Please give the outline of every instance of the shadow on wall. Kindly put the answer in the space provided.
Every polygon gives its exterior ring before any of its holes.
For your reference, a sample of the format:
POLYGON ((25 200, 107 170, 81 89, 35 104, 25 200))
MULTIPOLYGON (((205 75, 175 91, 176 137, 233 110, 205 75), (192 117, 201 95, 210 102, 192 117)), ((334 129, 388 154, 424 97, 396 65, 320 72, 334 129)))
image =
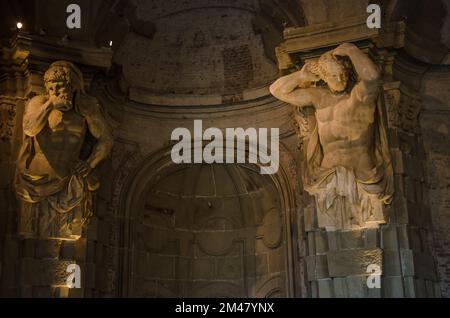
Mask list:
POLYGON ((127 297, 283 297, 287 296, 286 283, 286 242, 284 226, 284 217, 278 192, 270 177, 259 174, 259 168, 246 165, 216 165, 175 165, 165 169, 153 184, 147 184, 144 190, 132 201, 134 216, 130 225, 131 239, 128 245, 132 248, 128 271, 124 272, 128 287, 127 297))

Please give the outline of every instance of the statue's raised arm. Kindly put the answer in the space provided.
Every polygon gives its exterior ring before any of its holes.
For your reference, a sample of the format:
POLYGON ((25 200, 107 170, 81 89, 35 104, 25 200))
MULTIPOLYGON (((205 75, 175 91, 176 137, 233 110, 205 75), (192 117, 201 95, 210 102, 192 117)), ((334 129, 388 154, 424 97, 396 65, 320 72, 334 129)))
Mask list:
POLYGON ((317 90, 313 88, 313 85, 320 80, 319 76, 313 72, 312 68, 315 67, 315 63, 306 63, 301 70, 280 78, 271 85, 269 89, 272 95, 285 102, 299 107, 314 106, 318 101, 318 94, 317 90))
POLYGON ((351 97, 357 99, 362 102, 374 101, 378 96, 380 85, 380 71, 373 61, 364 53, 353 44, 345 43, 335 49, 332 54, 336 57, 348 57, 353 65, 358 78, 358 82, 352 90, 351 97))

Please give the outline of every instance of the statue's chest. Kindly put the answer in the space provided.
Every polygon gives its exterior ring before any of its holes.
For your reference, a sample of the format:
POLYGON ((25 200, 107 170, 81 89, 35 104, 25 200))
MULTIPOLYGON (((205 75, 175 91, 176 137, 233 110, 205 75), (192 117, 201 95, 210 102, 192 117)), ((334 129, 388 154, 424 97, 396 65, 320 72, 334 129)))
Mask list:
POLYGON ((81 116, 73 111, 64 112, 61 121, 53 128, 53 132, 55 135, 64 134, 72 134, 81 136, 84 132, 86 127, 85 119, 81 116))
POLYGON ((55 151, 58 150, 64 150, 69 152, 77 150, 83 142, 86 129, 86 123, 83 117, 73 111, 63 112, 61 120, 57 124, 50 128, 49 124, 39 137, 40 144, 42 148, 48 148, 55 151))
POLYGON ((365 104, 353 101, 348 98, 338 100, 333 100, 331 99, 326 101, 326 106, 317 110, 316 116, 318 121, 322 123, 332 122, 336 124, 340 123, 346 125, 367 125, 373 122, 374 112, 374 105, 370 104, 365 104))
POLYGON ((319 123, 327 123, 333 121, 335 122, 337 118, 342 117, 346 112, 348 117, 348 98, 338 98, 331 96, 322 99, 320 107, 317 108, 316 113, 316 117, 319 123))

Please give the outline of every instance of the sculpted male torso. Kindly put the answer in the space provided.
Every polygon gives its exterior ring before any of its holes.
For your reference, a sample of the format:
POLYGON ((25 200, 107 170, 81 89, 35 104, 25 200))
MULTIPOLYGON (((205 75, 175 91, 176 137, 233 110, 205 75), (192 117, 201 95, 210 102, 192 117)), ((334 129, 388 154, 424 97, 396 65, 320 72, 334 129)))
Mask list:
POLYGON ((320 88, 317 93, 317 101, 313 105, 316 111, 316 118, 320 143, 322 147, 324 156, 321 165, 322 168, 327 169, 338 165, 349 168, 353 168, 358 179, 365 180, 365 171, 370 170, 373 166, 373 162, 370 154, 373 141, 373 127, 375 103, 371 101, 365 103, 355 98, 351 98, 351 94, 334 95, 330 91, 320 88))
POLYGON ((315 197, 319 226, 328 230, 350 229, 381 224, 385 222, 382 204, 390 202, 393 193, 392 180, 393 176, 387 140, 382 121, 379 115, 378 98, 380 90, 380 74, 378 69, 369 57, 352 44, 344 43, 335 49, 322 55, 318 61, 307 62, 300 71, 278 79, 270 88, 271 93, 279 99, 293 105, 297 108, 314 107, 314 115, 306 115, 307 120, 301 119, 298 124, 306 126, 300 128, 300 134, 305 143, 304 151, 305 159, 302 168, 303 184, 306 191, 315 197), (350 86, 350 76, 354 72, 358 79, 350 86))
POLYGON ((357 178, 363 180, 368 177, 367 172, 373 168, 374 164, 371 156, 373 144, 373 128, 376 99, 379 88, 379 73, 377 68, 369 58, 355 46, 346 43, 321 58, 316 64, 308 63, 300 71, 281 78, 271 86, 271 93, 276 97, 297 107, 313 106, 315 110, 315 115, 320 143, 323 151, 322 168, 326 169, 338 166, 354 169, 357 178), (347 56, 351 61, 360 80, 348 93, 347 89, 349 77, 348 71, 344 65, 337 60, 342 56, 347 56), (328 87, 312 87, 321 80, 325 81, 328 87))
POLYGON ((28 136, 35 138, 34 148, 35 152, 34 158, 30 161, 26 170, 31 172, 34 175, 40 175, 45 174, 54 175, 60 178, 67 176, 76 169, 79 171, 93 169, 98 161, 96 157, 104 158, 107 154, 96 150, 86 162, 81 161, 79 157, 81 149, 85 140, 85 136, 88 129, 102 143, 105 139, 104 133, 100 133, 104 127, 103 119, 97 112, 95 99, 88 97, 75 97, 73 104, 77 106, 79 112, 74 111, 74 106, 66 106, 67 109, 59 110, 63 106, 58 105, 59 101, 55 98, 42 96, 37 96, 32 100, 28 106, 29 108, 38 107, 43 109, 42 120, 46 119, 47 123, 41 125, 34 117, 30 116, 30 122, 27 122, 28 116, 24 117, 24 133, 28 136))
POLYGON ((59 61, 52 64, 44 76, 46 94, 36 96, 27 104, 23 118, 23 128, 24 138, 18 160, 15 184, 17 196, 21 199, 20 222, 20 232, 25 235, 37 235, 41 237, 72 237, 81 233, 79 224, 87 220, 92 212, 91 206, 92 202, 90 192, 96 190, 99 186, 98 180, 92 172, 99 162, 109 155, 112 145, 112 135, 111 130, 103 115, 100 106, 95 98, 84 93, 82 74, 78 68, 70 62, 59 61), (87 159, 82 152, 88 131, 96 140, 94 147, 86 151, 87 159))

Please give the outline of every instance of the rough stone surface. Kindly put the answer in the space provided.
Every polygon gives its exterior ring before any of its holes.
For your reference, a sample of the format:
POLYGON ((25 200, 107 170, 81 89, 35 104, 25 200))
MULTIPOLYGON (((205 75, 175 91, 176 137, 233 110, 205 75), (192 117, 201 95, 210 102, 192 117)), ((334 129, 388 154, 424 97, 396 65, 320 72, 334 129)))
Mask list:
MULTIPOLYGON (((204 10, 185 10, 192 5, 186 2, 167 7, 160 4, 160 8, 164 8, 165 14, 178 11, 177 15, 159 18, 155 26, 157 31, 152 39, 128 33, 115 56, 115 61, 124 66, 124 74, 130 85, 144 88, 155 94, 191 94, 196 95, 212 94, 223 95, 241 93, 247 89, 260 87, 269 84, 276 76, 277 71, 275 63, 264 56, 264 45, 261 37, 255 33, 252 23, 256 2, 252 0, 238 1, 228 8, 217 8, 209 1, 196 1, 199 7, 203 2, 204 10), (195 21, 196 28, 185 28, 191 21, 195 21)), ((139 14, 144 21, 153 21, 152 17, 157 16, 158 12, 150 2, 139 1, 137 5, 139 14)))
POLYGON ((367 273, 367 269, 369 265, 374 264, 380 266, 382 269, 382 262, 383 254, 381 249, 366 250, 362 249, 356 250, 333 252, 328 253, 327 256, 329 272, 331 277, 344 277, 352 275, 361 275, 367 273))
POLYGON ((448 168, 450 164, 450 106, 449 102, 450 98, 450 93, 448 85, 450 78, 450 69, 448 67, 437 67, 431 70, 424 79, 422 92, 423 104, 424 109, 420 117, 420 123, 424 148, 426 155, 425 161, 427 176, 427 183, 432 221, 434 230, 433 235, 434 240, 433 247, 437 257, 439 273, 441 281, 442 295, 450 297, 450 265, 449 261, 450 253, 450 218, 449 214, 450 208, 450 171, 448 168))

